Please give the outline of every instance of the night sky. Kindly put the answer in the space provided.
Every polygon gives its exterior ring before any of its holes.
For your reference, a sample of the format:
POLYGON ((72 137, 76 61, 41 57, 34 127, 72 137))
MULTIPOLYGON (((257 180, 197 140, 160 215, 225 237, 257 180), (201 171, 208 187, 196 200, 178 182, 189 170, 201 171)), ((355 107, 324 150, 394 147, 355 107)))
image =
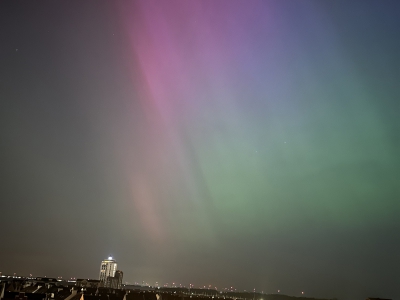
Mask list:
POLYGON ((84 1, 0 1, 0 273, 55 277, 98 278, 101 259, 113 255, 127 282, 174 283, 236 288, 300 296, 303 290, 306 296, 354 299, 373 297, 400 298, 400 22, 400 0, 372 1, 210 0, 84 1))

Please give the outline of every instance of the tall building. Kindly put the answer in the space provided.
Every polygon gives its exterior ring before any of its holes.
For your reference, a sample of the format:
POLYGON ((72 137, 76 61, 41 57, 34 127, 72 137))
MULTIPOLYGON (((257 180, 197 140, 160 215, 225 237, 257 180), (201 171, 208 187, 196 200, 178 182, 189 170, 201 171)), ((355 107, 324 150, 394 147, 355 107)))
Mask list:
POLYGON ((114 277, 117 268, 117 264, 115 260, 111 257, 108 257, 108 259, 103 260, 101 263, 99 280, 101 285, 107 287, 108 283, 108 278, 110 277, 114 277))

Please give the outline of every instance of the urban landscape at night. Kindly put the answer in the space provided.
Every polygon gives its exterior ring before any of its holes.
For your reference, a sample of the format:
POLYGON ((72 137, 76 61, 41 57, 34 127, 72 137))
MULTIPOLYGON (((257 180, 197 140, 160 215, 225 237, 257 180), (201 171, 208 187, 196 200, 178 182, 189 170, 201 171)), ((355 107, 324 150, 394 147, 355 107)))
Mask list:
MULTIPOLYGON (((152 286, 144 282, 141 284, 137 283, 133 284, 123 283, 123 272, 117 269, 117 263, 111 256, 101 262, 99 279, 82 279, 76 278, 64 279, 61 277, 54 278, 46 277, 33 277, 31 273, 29 277, 22 277, 15 274, 9 276, 0 274, 0 299, 9 300, 119 300, 186 300, 190 299, 207 300, 217 299, 236 300, 294 300, 298 298, 281 294, 279 289, 276 294, 267 294, 263 292, 249 291, 238 291, 233 287, 224 288, 219 290, 217 287, 211 286, 196 287, 190 283, 187 287, 177 283, 163 284, 156 283, 152 286)), ((303 292, 301 292, 302 300, 315 299, 305 297, 303 292)))
POLYGON ((383 299, 400 300, 400 0, 1 0, 0 8, 0 300, 266 300, 296 300, 323 299, 350 300, 383 299))
MULTIPOLYGON (((31 273, 28 277, 14 275, 2 275, 0 271, 0 300, 103 300, 187 300, 191 299, 206 300, 218 299, 233 300, 297 300, 295 299, 307 300, 311 299, 318 300, 338 300, 336 299, 322 299, 310 298, 305 295, 303 291, 299 292, 299 297, 286 295, 279 290, 274 293, 264 293, 264 291, 248 290, 238 291, 235 287, 220 288, 210 285, 201 287, 190 284, 186 286, 179 283, 162 283, 156 282, 152 285, 144 282, 131 284, 123 281, 123 272, 117 269, 117 262, 113 257, 109 257, 101 262, 100 269, 99 279, 84 279, 76 278, 64 279, 60 276, 56 278, 46 277, 34 277, 31 273)), ((389 300, 378 298, 367 298, 367 300, 389 300)))

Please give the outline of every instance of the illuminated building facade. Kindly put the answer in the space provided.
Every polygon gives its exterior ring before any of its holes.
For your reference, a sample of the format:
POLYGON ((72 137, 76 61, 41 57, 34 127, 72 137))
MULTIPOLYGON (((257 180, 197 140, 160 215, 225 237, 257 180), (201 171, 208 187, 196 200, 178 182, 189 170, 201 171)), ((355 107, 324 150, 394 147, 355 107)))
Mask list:
POLYGON ((102 286, 107 287, 109 283, 108 277, 114 277, 117 269, 117 263, 112 257, 108 257, 110 258, 104 260, 101 262, 99 279, 102 286))

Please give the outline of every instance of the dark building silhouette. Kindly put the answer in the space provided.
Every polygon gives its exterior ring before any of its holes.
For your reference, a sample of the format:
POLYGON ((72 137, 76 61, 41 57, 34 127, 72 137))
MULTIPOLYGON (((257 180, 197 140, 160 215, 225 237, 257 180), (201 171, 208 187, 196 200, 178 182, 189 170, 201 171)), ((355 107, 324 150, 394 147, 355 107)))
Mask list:
POLYGON ((107 277, 107 278, 105 286, 114 289, 121 289, 122 287, 123 272, 119 270, 117 270, 116 269, 115 276, 111 277, 107 277))

